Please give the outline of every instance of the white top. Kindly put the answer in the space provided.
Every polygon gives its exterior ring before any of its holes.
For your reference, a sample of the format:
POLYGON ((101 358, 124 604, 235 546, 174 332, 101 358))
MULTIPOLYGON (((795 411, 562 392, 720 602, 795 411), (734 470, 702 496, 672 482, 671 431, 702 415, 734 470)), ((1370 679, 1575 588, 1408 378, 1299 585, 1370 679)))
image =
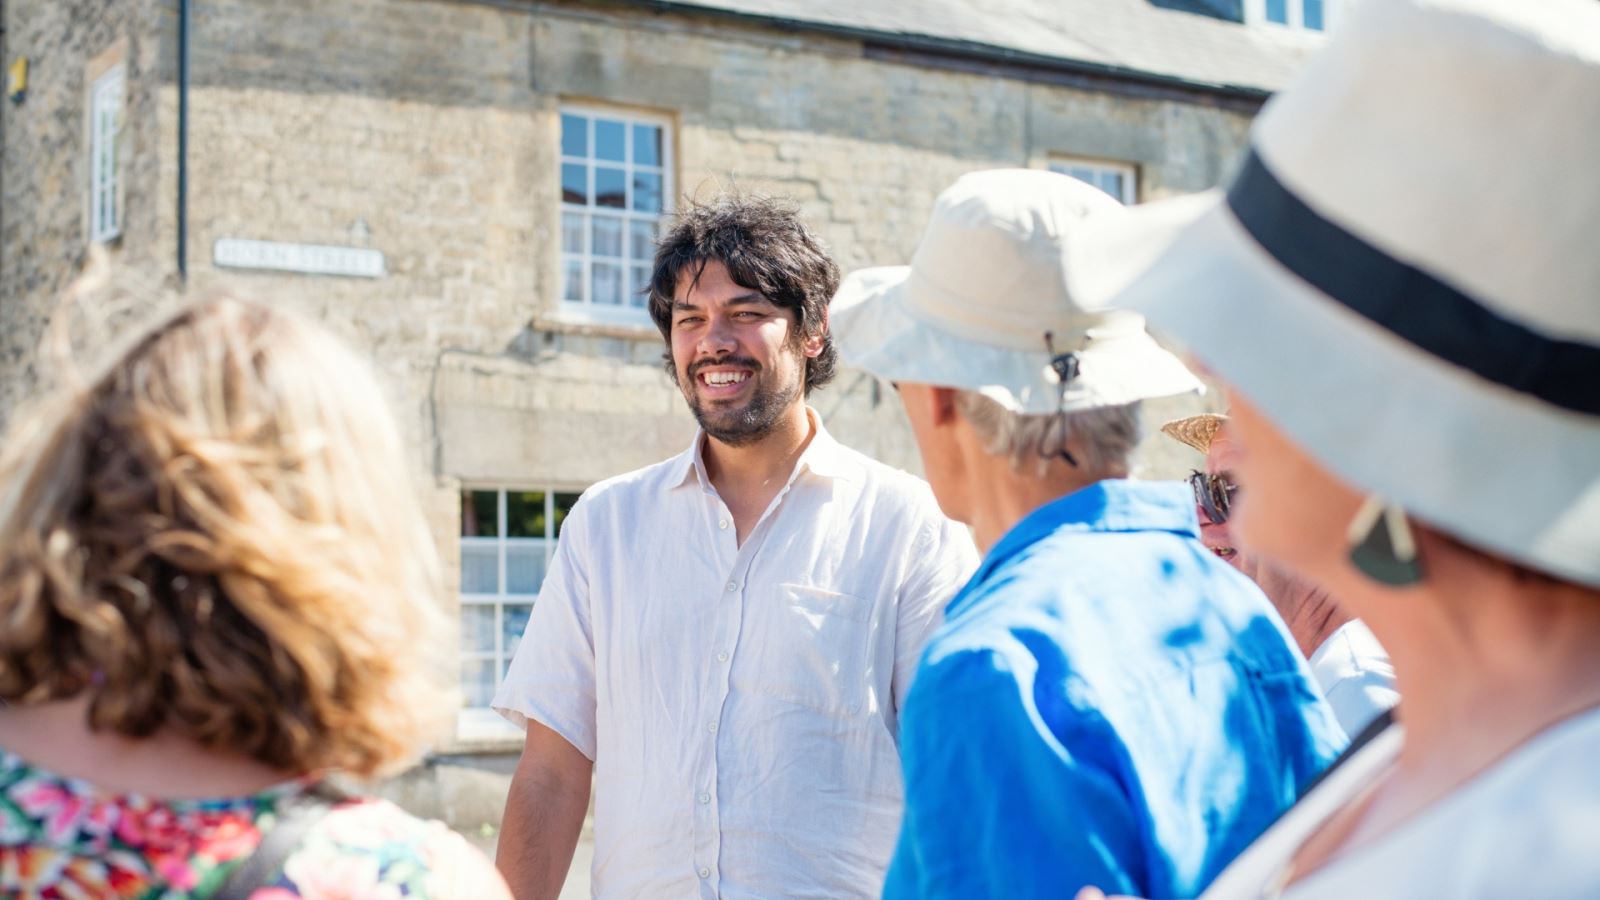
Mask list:
POLYGON ((1337 630, 1314 652, 1309 661, 1314 676, 1340 724, 1349 736, 1355 737, 1377 716, 1396 705, 1400 698, 1395 686, 1395 675, 1387 653, 1367 627, 1359 620, 1351 620, 1337 630))
POLYGON ((591 881, 597 897, 877 897, 898 831, 903 795, 897 743, 898 717, 922 649, 946 604, 978 564, 970 532, 941 515, 927 483, 839 445, 820 425, 785 486, 740 547, 730 513, 705 475, 699 440, 677 458, 603 482, 585 492, 563 525, 560 542, 520 646, 492 706, 520 727, 529 717, 555 730, 595 762, 595 848, 591 881))
MULTIPOLYGON (((1521 897, 1560 900, 1600 898, 1600 766, 1600 710, 1594 710, 1547 730, 1495 765, 1372 844, 1352 849, 1282 892, 1282 900, 1407 900, 1436 897, 1463 900, 1521 897)), ((1250 846, 1208 889, 1201 900, 1241 900, 1277 896, 1271 889, 1294 853, 1327 818, 1350 801, 1393 764, 1403 740, 1403 728, 1395 724, 1373 739, 1250 846)))

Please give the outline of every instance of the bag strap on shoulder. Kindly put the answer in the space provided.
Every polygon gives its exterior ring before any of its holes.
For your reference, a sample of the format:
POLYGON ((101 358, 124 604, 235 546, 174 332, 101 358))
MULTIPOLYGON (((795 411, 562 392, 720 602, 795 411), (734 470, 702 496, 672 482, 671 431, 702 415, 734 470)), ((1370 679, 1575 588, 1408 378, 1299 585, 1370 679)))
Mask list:
POLYGON ((268 886, 276 877, 289 856, 319 821, 337 805, 349 799, 350 795, 324 782, 319 782, 298 794, 286 798, 278 805, 274 822, 250 856, 232 872, 213 896, 213 900, 245 900, 258 889, 268 886))
POLYGON ((1394 724, 1393 708, 1383 712, 1375 718, 1360 732, 1351 741, 1340 755, 1323 771, 1304 787, 1299 796, 1302 799, 1326 780, 1335 771, 1344 765, 1368 744, 1394 724))

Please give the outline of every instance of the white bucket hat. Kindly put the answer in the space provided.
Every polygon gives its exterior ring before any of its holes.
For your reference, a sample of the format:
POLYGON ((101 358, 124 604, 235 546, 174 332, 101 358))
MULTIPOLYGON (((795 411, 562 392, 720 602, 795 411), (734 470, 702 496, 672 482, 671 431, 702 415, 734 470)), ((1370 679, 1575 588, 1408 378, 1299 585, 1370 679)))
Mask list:
POLYGON ((1251 152, 1229 190, 1159 202, 1089 225, 1089 240, 1076 248, 1096 264, 1069 266, 1077 297, 1145 312, 1342 478, 1477 546, 1566 579, 1600 587, 1600 126, 1600 4, 1590 0, 1378 0, 1358 5, 1293 85, 1269 103, 1253 127, 1251 152))
POLYGON ((974 390, 1019 413, 1040 414, 1088 409, 1201 390, 1201 385, 1173 355, 1156 344, 1143 329, 1143 316, 1125 311, 1086 311, 1072 300, 1063 273, 1066 236, 1092 210, 1110 216, 1123 212, 1121 205, 1100 190, 1064 175, 1036 170, 995 170, 967 174, 938 196, 931 220, 910 265, 853 271, 844 280, 830 307, 830 330, 845 362, 885 379, 974 390), (1051 362, 1070 353, 1076 371, 1064 386, 1051 362))

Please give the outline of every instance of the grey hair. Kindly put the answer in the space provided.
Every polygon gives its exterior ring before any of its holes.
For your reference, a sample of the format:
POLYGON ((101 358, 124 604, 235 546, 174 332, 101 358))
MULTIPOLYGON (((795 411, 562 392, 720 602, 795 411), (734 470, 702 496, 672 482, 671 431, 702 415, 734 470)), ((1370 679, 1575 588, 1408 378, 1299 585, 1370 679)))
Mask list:
POLYGON ((972 427, 990 454, 1009 458, 1014 469, 1020 472, 1042 475, 1059 450, 1068 447, 1084 472, 1099 478, 1126 477, 1130 470, 1131 456, 1141 437, 1140 402, 1059 414, 1030 415, 1011 412, 994 400, 976 392, 961 390, 956 395, 956 409, 972 427))

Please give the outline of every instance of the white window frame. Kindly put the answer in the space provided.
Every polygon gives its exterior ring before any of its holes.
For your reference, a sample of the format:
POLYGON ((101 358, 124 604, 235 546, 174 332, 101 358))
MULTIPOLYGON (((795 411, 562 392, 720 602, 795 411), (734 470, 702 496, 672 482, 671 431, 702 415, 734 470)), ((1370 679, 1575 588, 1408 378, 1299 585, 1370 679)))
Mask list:
MULTIPOLYGON (((463 484, 457 493, 494 492, 496 496, 496 533, 493 537, 458 535, 459 547, 495 547, 497 562, 497 593, 470 593, 460 590, 460 578, 457 582, 463 621, 466 607, 490 607, 495 610, 494 625, 495 648, 492 655, 468 651, 458 645, 458 671, 469 661, 492 660, 496 691, 504 677, 505 667, 516 650, 515 646, 506 646, 503 622, 505 606, 536 605, 538 594, 511 593, 507 591, 507 548, 513 543, 542 543, 546 574, 556 546, 555 497, 556 493, 582 493, 575 489, 495 484, 463 484), (523 491, 543 493, 545 502, 545 536, 532 538, 512 538, 507 535, 507 493, 523 491)), ((520 740, 523 734, 489 707, 461 707, 457 715, 457 738, 466 742, 520 740)))
MULTIPOLYGON (((1113 197, 1126 205, 1135 205, 1138 197, 1138 171, 1136 166, 1130 163, 1098 159, 1064 156, 1051 156, 1046 161, 1046 166, 1049 170, 1072 177, 1078 177, 1072 174, 1071 169, 1087 169, 1097 174, 1116 174, 1122 177, 1122 195, 1113 197)), ((1104 191, 1104 186, 1097 183, 1079 178, 1104 191)))
POLYGON ((561 244, 558 277, 558 307, 562 318, 583 322, 654 327, 646 308, 628 305, 632 278, 631 269, 641 261, 631 258, 630 222, 654 219, 659 237, 661 226, 673 210, 675 192, 674 121, 668 116, 580 103, 562 103, 558 115, 571 114, 588 118, 588 157, 568 157, 558 145, 557 182, 560 191, 561 165, 582 164, 586 166, 590 203, 581 206, 567 203, 563 198, 559 203, 561 244), (594 304, 591 297, 593 261, 591 216, 598 211, 601 215, 623 217, 623 305, 594 304), (594 132, 594 118, 604 118, 625 124, 625 159, 621 164, 605 161, 605 166, 619 166, 624 169, 625 200, 623 209, 593 206, 595 193, 594 174, 596 165, 594 132), (633 211, 633 176, 636 171, 660 172, 662 187, 661 210, 655 214, 633 211), (662 135, 660 168, 636 165, 633 161, 634 125, 660 128, 662 135), (565 245, 565 219, 568 214, 583 215, 585 247, 581 253, 569 253, 565 245), (582 267, 582 300, 567 300, 567 272, 569 262, 576 262, 582 267))
POLYGON ((1244 0, 1245 23, 1249 25, 1285 29, 1308 35, 1322 35, 1328 33, 1335 25, 1337 19, 1342 13, 1343 0, 1323 0, 1323 25, 1321 29, 1308 28, 1304 23, 1304 12, 1305 0, 1285 0, 1287 22, 1281 23, 1272 21, 1267 18, 1267 0, 1244 0))
POLYGON ((119 181, 118 152, 125 84, 125 68, 118 64, 94 80, 89 97, 89 234, 91 242, 102 243, 121 236, 123 215, 119 181))

